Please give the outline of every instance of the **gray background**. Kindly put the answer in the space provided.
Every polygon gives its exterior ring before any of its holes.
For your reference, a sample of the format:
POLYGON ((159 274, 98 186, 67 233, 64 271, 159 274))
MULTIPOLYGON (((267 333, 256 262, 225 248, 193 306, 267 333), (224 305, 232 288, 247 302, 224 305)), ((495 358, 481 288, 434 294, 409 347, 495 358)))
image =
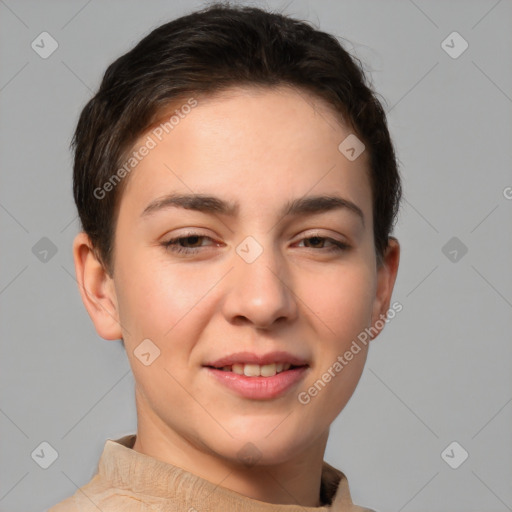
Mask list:
MULTIPOLYGON (((403 303, 403 309, 371 345, 367 367, 352 399, 333 425, 325 459, 348 474, 354 502, 383 511, 512 511, 512 310, 511 231, 512 195, 512 131, 512 1, 302 1, 252 2, 277 8, 350 41, 346 47, 365 62, 377 90, 384 96, 404 180, 405 196, 396 232, 402 246, 402 258, 393 299, 403 303), (458 469, 452 469, 440 455, 455 440, 470 454, 458 469), (455 30, 470 44, 459 58, 451 58, 440 44, 455 30), (455 246, 443 247, 454 236, 455 246)), ((0 1, 0 148, 1 170, 0 211, 1 234, 0 275, 1 330, 0 389, 0 511, 42 511, 75 492, 92 477, 105 441, 136 431, 133 378, 121 343, 99 339, 81 301, 74 276, 71 245, 78 226, 71 190, 71 156, 68 147, 79 112, 98 86, 106 66, 158 25, 206 3, 169 1, 0 1), (60 456, 47 470, 40 468, 30 455, 45 440, 60 456), (48 31, 60 46, 44 60, 30 46, 42 31, 48 31), (58 252, 43 262, 36 245, 44 236, 51 240, 58 252)), ((460 448, 450 453, 452 461, 460 457, 460 448)))

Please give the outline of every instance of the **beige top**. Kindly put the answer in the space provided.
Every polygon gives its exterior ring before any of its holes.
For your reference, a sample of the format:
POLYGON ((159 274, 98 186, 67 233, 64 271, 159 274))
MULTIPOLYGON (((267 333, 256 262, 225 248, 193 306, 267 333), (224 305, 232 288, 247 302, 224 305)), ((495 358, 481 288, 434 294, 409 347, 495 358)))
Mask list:
POLYGON ((321 480, 321 502, 328 504, 320 507, 305 507, 297 505, 277 505, 256 500, 210 482, 183 469, 133 450, 136 435, 132 434, 116 440, 107 440, 98 465, 98 470, 90 482, 77 490, 75 494, 52 507, 46 512, 229 512, 233 511, 248 512, 375 512, 352 504, 347 478, 344 474, 324 461, 321 480))

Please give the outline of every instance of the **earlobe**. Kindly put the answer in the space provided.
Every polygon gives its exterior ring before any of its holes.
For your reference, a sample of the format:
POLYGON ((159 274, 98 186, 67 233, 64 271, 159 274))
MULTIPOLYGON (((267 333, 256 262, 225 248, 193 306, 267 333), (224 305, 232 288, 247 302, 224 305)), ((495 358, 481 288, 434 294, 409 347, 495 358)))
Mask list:
POLYGON ((391 298, 398 270, 400 255, 400 246, 398 240, 393 237, 389 237, 388 241, 388 245, 384 254, 382 263, 377 270, 377 286, 372 315, 372 339, 379 335, 384 325, 390 305, 391 298))
POLYGON ((92 320, 99 335, 104 339, 115 340, 122 338, 122 331, 120 326, 117 299, 113 279, 108 275, 103 266, 96 256, 91 242, 86 233, 80 232, 75 238, 73 244, 73 254, 77 281, 82 300, 88 313, 92 320))

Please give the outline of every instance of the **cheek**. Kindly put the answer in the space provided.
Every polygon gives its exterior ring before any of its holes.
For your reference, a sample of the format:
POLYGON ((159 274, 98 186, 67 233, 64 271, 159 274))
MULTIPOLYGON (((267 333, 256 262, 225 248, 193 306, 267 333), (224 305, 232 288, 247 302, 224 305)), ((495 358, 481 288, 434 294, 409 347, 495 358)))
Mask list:
POLYGON ((337 272, 331 272, 322 277, 311 276, 303 280, 301 296, 307 297, 306 303, 317 316, 319 320, 323 322, 327 337, 334 340, 344 340, 348 342, 347 337, 357 335, 361 330, 370 325, 375 288, 375 277, 364 265, 342 268, 337 272))
POLYGON ((166 369, 180 381, 185 380, 189 356, 203 328, 201 321, 201 311, 204 306, 201 299, 212 285, 208 283, 215 280, 208 275, 199 280, 197 271, 183 270, 182 266, 165 264, 159 261, 132 257, 124 259, 116 269, 119 285, 118 296, 119 314, 125 338, 125 345, 138 386, 143 390, 146 398, 156 406, 157 402, 162 399, 176 403, 180 400, 180 393, 175 393, 169 398, 168 389, 180 389, 169 375, 166 369), (147 366, 137 360, 141 350, 137 348, 148 338, 157 348, 146 342, 144 351, 159 355, 147 366))
POLYGON ((126 337, 125 342, 134 348, 145 338, 153 339, 162 352, 163 359, 185 357, 204 328, 209 314, 205 308, 210 308, 213 289, 222 277, 222 273, 212 271, 201 272, 193 265, 186 266, 182 264, 170 263, 157 258, 143 260, 132 257, 124 260, 119 266, 118 280, 119 284, 118 301, 120 318, 126 337))
POLYGON ((375 274, 371 272, 371 267, 364 262, 344 267, 323 277, 316 276, 314 282, 304 283, 303 294, 308 297, 308 302, 315 314, 312 321, 318 326, 317 333, 320 341, 315 354, 317 363, 301 396, 317 410, 317 414, 323 417, 327 424, 333 421, 351 397, 361 376, 367 356, 368 345, 359 341, 358 336, 370 325, 375 286, 375 274))

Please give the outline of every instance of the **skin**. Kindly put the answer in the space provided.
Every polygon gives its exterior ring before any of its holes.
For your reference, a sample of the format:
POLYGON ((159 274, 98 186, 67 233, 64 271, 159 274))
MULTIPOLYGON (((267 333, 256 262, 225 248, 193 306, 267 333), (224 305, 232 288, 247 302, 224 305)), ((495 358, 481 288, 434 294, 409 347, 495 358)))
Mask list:
MULTIPOLYGON (((90 241, 84 233, 77 234, 73 248, 76 272, 82 298, 99 335, 107 340, 123 339, 135 378, 138 428, 134 450, 180 467, 248 497, 276 504, 320 505, 319 497, 322 463, 330 427, 355 390, 365 363, 368 348, 364 348, 305 406, 296 399, 299 392, 308 389, 348 349, 355 338, 388 311, 399 262, 399 243, 391 237, 382 265, 377 267, 373 235, 371 192, 366 151, 352 163, 337 148, 352 131, 338 121, 334 111, 315 96, 286 87, 268 89, 232 88, 200 102, 132 171, 122 196, 115 236, 114 275, 109 276, 94 255, 90 241), (308 359, 310 366, 300 384, 274 400, 245 399, 214 380, 202 364, 237 351, 267 352, 281 349, 308 359), (238 217, 174 208, 162 210, 144 218, 140 214, 151 201, 172 192, 209 194, 241 203, 238 217), (354 202, 364 213, 364 223, 348 208, 284 219, 278 212, 288 200, 306 196, 335 194, 354 202), (181 245, 196 248, 195 253, 180 255, 161 245, 169 239, 187 235, 187 228, 209 239, 185 239, 181 245), (254 237, 264 250, 250 265, 236 253, 237 246, 248 236, 254 237), (159 348, 160 356, 149 366, 143 365, 133 352, 148 337, 159 348), (247 468, 237 454, 248 441, 257 447, 260 457, 258 464, 247 468), (329 252, 330 241, 310 240, 313 236, 328 237, 350 245, 345 251, 329 252)), ((141 146, 149 132, 142 135, 133 148, 141 146)))

